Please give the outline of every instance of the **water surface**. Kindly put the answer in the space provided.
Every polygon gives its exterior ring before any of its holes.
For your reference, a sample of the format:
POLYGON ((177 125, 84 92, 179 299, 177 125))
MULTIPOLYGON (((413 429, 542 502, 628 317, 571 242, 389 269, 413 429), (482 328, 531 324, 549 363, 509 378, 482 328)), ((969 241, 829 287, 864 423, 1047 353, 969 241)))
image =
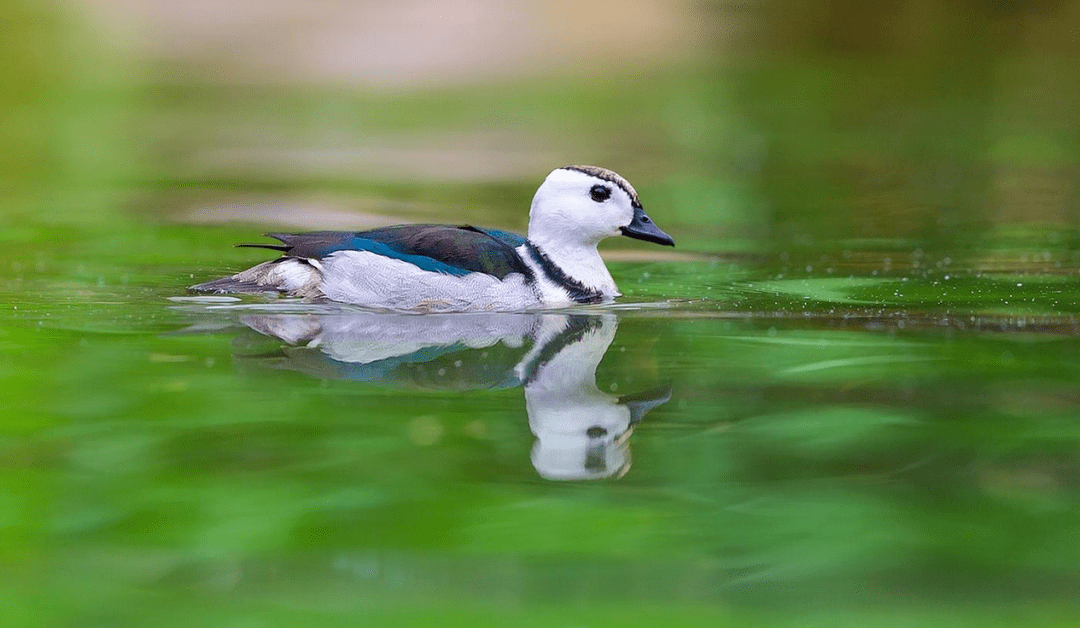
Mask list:
MULTIPOLYGON (((617 279, 627 286, 645 271, 660 292, 666 278, 728 284, 722 297, 537 314, 416 316, 276 300, 187 300, 175 284, 91 290, 72 302, 22 300, 3 330, 9 424, 5 440, 9 565, 33 577, 12 580, 28 601, 40 587, 64 591, 66 606, 45 612, 135 625, 148 621, 162 602, 187 609, 173 621, 242 616, 271 607, 296 620, 311 613, 424 623, 434 617, 543 623, 556 608, 577 608, 595 624, 677 616, 688 622, 782 620, 788 607, 866 614, 885 606, 907 616, 951 617, 954 608, 1042 608, 1053 618, 1073 605, 1075 552, 1077 321, 1051 307, 1018 315, 936 301, 932 307, 897 310, 868 295, 903 285, 909 294, 935 292, 933 281, 734 279, 709 264, 618 265, 617 279)), ((1009 276, 1014 300, 1075 307, 1075 294, 1055 275, 1009 276)), ((966 279, 963 297, 1004 290, 1005 278, 966 279)))

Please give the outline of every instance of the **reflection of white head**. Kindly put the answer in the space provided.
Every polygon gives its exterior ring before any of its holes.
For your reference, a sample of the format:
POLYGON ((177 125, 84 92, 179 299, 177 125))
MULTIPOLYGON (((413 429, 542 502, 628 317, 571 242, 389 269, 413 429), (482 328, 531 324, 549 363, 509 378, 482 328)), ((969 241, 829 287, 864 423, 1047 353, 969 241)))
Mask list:
POLYGON ((574 322, 600 323, 584 327, 579 339, 572 340, 539 365, 525 383, 525 397, 530 426, 537 439, 532 452, 532 461, 538 473, 547 479, 568 480, 604 478, 624 471, 630 465, 630 450, 626 438, 632 419, 632 407, 619 403, 618 397, 603 393, 595 385, 595 370, 614 338, 617 325, 615 316, 608 315, 595 319, 570 319, 566 317, 547 317, 537 339, 535 359, 543 359, 543 348, 574 322))

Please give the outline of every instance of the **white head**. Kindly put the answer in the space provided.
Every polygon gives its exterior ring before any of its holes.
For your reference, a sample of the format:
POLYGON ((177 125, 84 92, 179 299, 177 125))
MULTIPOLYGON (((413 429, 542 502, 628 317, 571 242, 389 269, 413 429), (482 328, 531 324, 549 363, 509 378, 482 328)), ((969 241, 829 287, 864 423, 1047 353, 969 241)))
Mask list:
POLYGON ((594 247, 601 240, 610 236, 623 235, 661 244, 673 245, 672 239, 653 224, 642 208, 637 193, 627 181, 613 171, 593 166, 568 166, 552 171, 537 191, 532 201, 528 234, 529 240, 546 250, 574 246, 594 247))

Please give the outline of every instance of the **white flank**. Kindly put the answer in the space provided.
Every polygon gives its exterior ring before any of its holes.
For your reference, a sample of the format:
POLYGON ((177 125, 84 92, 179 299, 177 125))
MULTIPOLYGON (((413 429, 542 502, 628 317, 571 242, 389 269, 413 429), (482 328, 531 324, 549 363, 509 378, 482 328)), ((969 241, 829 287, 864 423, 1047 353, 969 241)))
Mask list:
POLYGON ((443 311, 505 311, 532 308, 542 304, 539 296, 523 275, 515 273, 501 279, 482 273, 474 273, 461 277, 421 270, 411 263, 364 251, 340 251, 322 259, 323 273, 322 293, 329 299, 391 309, 438 312, 443 311))
POLYGON ((306 262, 289 260, 274 265, 267 276, 267 282, 289 293, 301 293, 313 284, 317 284, 320 278, 319 272, 306 262))

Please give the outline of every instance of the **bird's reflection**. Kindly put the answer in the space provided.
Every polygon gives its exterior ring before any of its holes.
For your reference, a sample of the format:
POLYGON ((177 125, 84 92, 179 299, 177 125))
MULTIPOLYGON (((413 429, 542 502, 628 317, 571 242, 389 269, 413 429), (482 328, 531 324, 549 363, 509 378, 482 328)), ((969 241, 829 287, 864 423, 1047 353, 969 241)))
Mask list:
POLYGON ((530 427, 536 438, 530 458, 538 474, 552 480, 596 479, 624 474, 630 464, 629 436, 635 424, 651 409, 670 399, 669 386, 622 397, 604 393, 596 387, 596 369, 615 337, 618 322, 614 315, 516 314, 401 315, 354 313, 340 314, 281 314, 244 316, 239 320, 252 330, 288 343, 277 351, 252 358, 264 366, 297 370, 322 379, 346 379, 428 389, 463 390, 523 386, 530 427))

